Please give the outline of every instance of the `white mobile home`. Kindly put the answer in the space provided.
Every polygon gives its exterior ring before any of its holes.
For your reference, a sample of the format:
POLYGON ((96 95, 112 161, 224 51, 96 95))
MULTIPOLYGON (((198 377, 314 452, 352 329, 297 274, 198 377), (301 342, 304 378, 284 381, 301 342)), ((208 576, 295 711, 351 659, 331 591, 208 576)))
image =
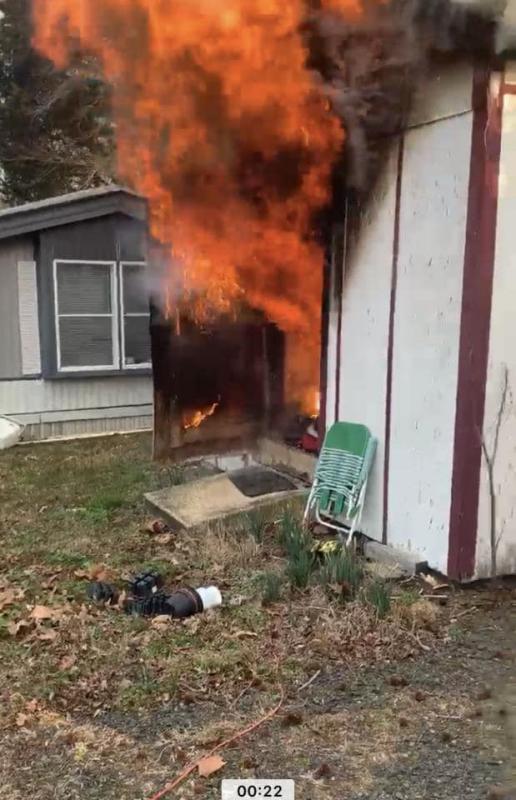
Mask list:
POLYGON ((146 201, 127 190, 113 186, 77 193, 0 211, 0 413, 25 425, 25 440, 80 434, 118 432, 152 427, 153 408, 148 299, 145 283, 147 227, 146 201))

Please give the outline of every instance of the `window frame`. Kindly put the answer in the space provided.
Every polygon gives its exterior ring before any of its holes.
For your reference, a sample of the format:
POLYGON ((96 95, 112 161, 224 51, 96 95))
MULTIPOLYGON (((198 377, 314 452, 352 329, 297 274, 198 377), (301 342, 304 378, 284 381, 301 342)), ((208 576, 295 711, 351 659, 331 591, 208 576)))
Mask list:
POLYGON ((125 337, 125 321, 126 317, 133 318, 148 318, 150 327, 150 306, 148 312, 125 312, 124 299, 124 266, 142 267, 148 270, 148 263, 145 261, 137 261, 121 260, 118 265, 118 273, 120 312, 120 342, 121 346, 120 351, 120 366, 121 370, 147 370, 152 369, 152 360, 146 362, 135 364, 126 364, 125 337))
POLYGON ((119 303, 117 273, 117 261, 102 261, 90 259, 66 259, 58 258, 53 260, 54 315, 57 374, 90 373, 112 371, 120 371, 120 349, 119 332, 120 328, 119 317, 119 303), (111 314, 59 314, 58 265, 79 264, 110 267, 111 308, 111 314), (81 366, 63 366, 61 359, 61 336, 59 322, 61 318, 111 318, 112 344, 112 351, 113 359, 111 364, 107 365, 81 366))

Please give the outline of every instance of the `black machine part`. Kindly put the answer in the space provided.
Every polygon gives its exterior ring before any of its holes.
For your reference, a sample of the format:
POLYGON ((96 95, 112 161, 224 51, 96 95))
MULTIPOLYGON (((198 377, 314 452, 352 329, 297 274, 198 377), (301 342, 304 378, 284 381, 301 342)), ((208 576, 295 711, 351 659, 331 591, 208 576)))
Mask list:
POLYGON ((89 584, 86 591, 88 598, 98 603, 116 603, 119 595, 117 589, 113 585, 103 582, 94 582, 89 584))
POLYGON ((147 617, 166 616, 177 619, 184 619, 202 612, 204 608, 202 600, 197 591, 188 587, 177 590, 170 595, 159 593, 143 599, 132 599, 127 601, 125 605, 125 609, 128 614, 147 617))
POLYGON ((128 588, 130 593, 136 598, 148 598, 157 593, 163 587, 163 579, 157 572, 149 571, 143 571, 133 576, 128 582, 128 588))

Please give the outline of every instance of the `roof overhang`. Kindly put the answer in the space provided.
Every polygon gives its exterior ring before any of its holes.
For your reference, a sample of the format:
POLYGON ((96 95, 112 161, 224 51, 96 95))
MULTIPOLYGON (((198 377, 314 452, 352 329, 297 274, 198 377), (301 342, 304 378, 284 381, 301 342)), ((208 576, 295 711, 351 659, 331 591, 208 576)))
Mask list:
POLYGON ((0 240, 28 234, 47 229, 119 213, 142 222, 147 221, 147 200, 128 189, 117 186, 108 186, 60 196, 0 211, 0 240))

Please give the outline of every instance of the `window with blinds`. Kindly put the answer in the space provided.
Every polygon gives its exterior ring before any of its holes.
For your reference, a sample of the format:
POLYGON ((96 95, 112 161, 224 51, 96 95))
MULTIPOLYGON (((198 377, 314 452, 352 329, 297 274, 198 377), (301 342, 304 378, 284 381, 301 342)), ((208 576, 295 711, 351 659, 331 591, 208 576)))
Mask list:
POLYGON ((122 262, 120 266, 120 276, 121 292, 122 362, 125 369, 151 367, 150 318, 149 300, 146 284, 146 263, 122 262))
POLYGON ((145 279, 146 263, 121 262, 118 271, 116 262, 91 262, 56 260, 54 264, 55 316, 58 372, 92 371, 147 368, 151 367, 150 322, 150 309, 145 279))
POLYGON ((55 305, 56 319, 57 357, 59 371, 78 371, 111 369, 118 368, 117 303, 116 264, 112 262, 87 262, 58 260, 54 262, 55 305))

